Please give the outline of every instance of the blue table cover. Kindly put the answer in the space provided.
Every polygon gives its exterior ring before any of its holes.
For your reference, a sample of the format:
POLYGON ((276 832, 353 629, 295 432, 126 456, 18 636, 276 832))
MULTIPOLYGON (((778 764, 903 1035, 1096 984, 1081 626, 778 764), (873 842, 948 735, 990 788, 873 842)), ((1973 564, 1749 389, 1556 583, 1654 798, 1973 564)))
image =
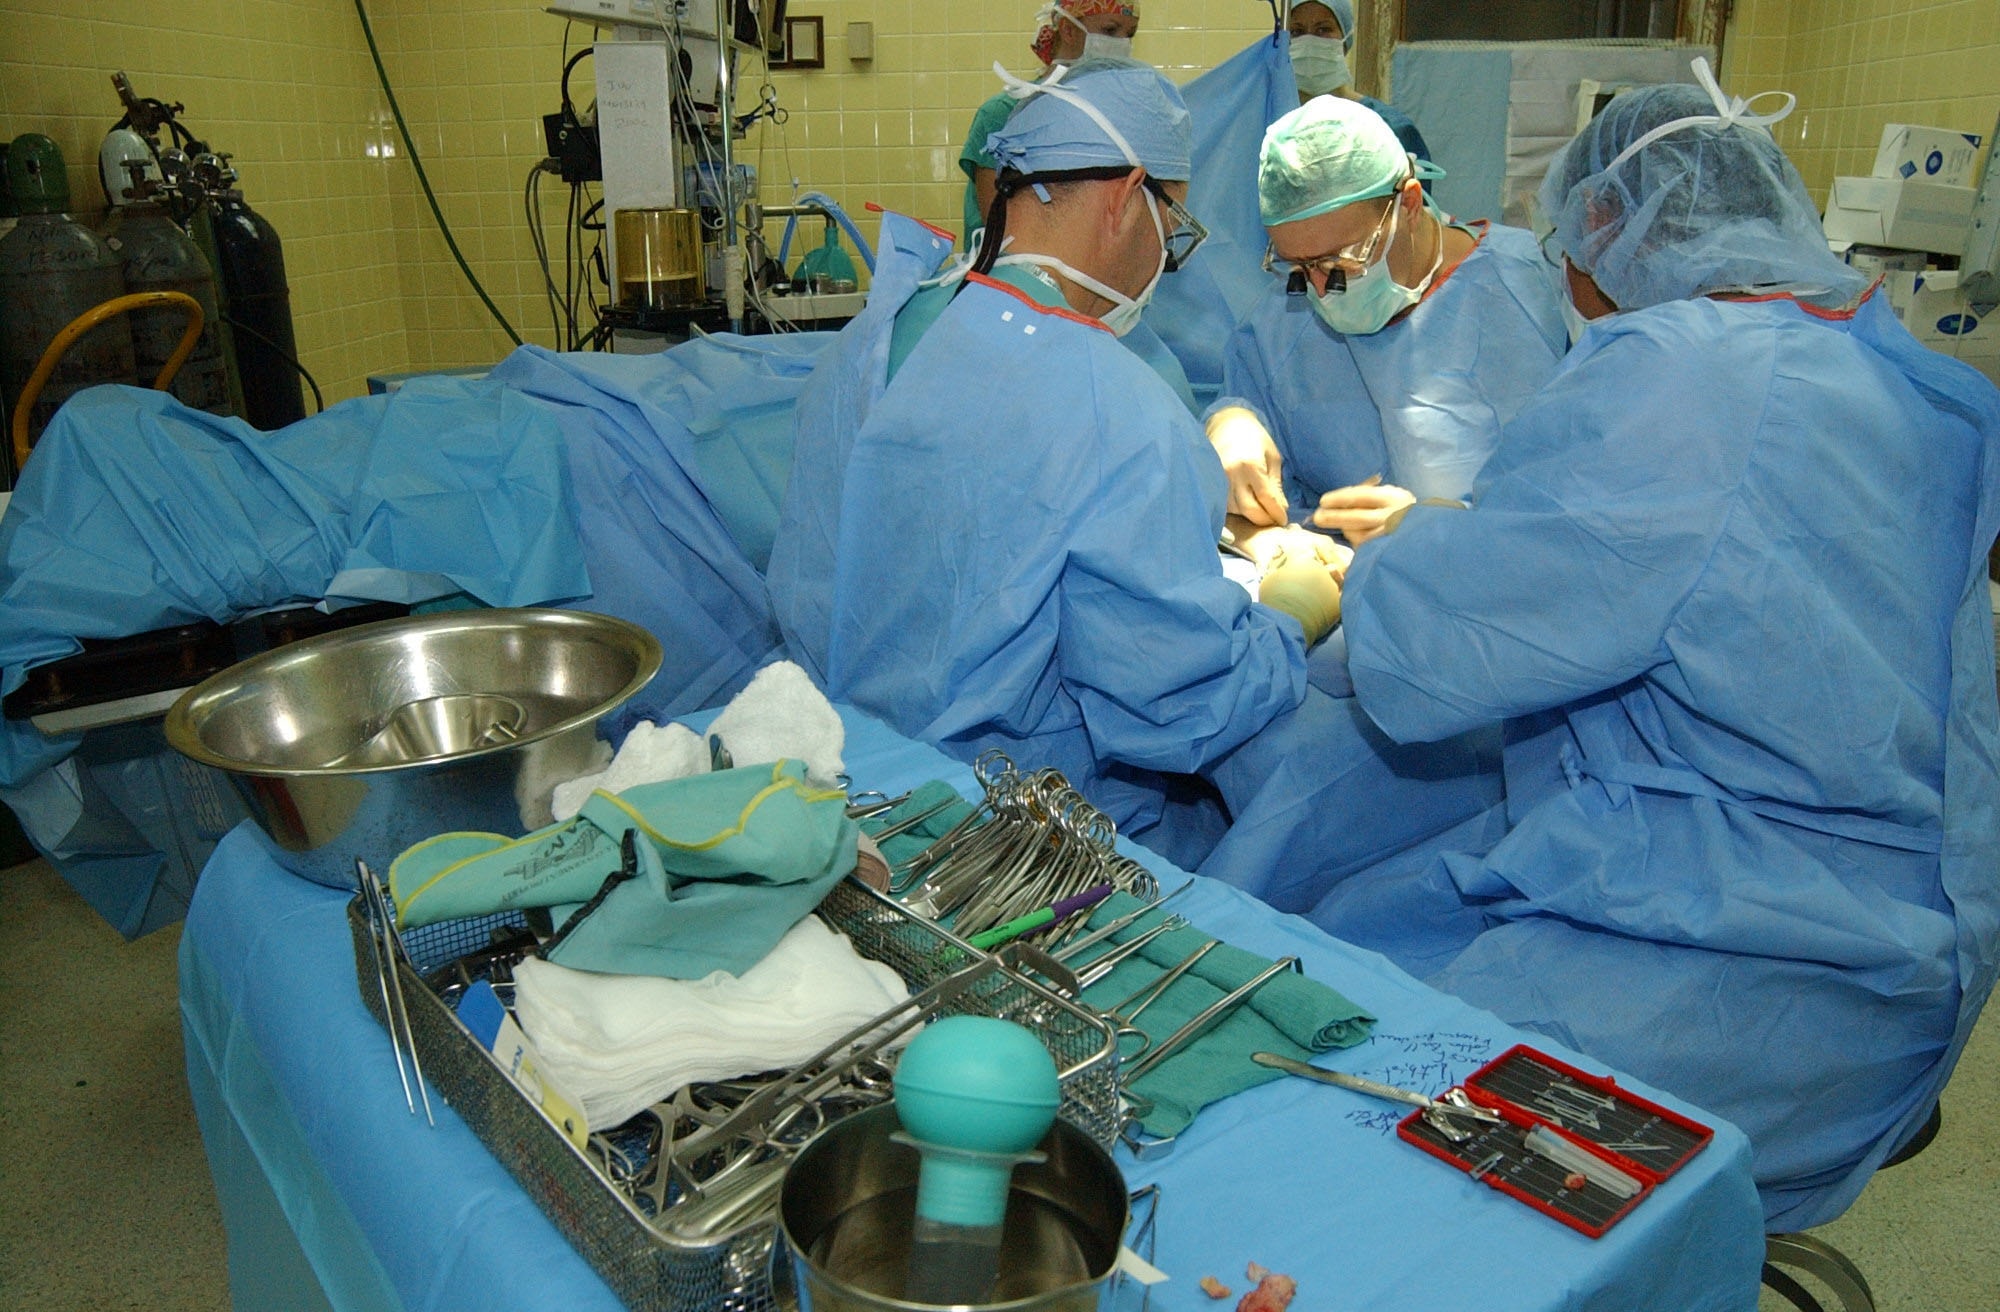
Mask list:
MULTIPOLYGON (((375 1309, 423 1312, 476 1308, 612 1312, 622 1305, 435 1092, 436 1129, 406 1111, 387 1037, 359 1002, 342 893, 283 874, 250 830, 226 838, 202 875, 181 943, 181 1000, 189 1077, 229 1235, 232 1292, 238 1309, 375 1309)), ((1212 1273, 1241 1293, 1248 1261, 1295 1276, 1302 1308, 1717 1312, 1754 1309, 1765 1240, 1744 1135, 1680 1101, 1626 1079, 1633 1089, 1717 1127, 1713 1143, 1605 1237, 1593 1241, 1429 1158, 1393 1136, 1397 1107, 1303 1080, 1279 1080, 1207 1108, 1168 1157, 1142 1163, 1117 1153, 1131 1186, 1161 1185, 1156 1262, 1172 1278, 1152 1295, 1159 1312, 1211 1312, 1196 1282, 1212 1273)), ((1526 1037, 1487 1014, 1420 984, 1378 956, 1348 946, 1231 888, 1204 880, 1177 904, 1197 925, 1251 951, 1300 957, 1308 974, 1338 989, 1381 1020, 1367 1043, 1320 1060, 1340 1069, 1434 1092, 1526 1037)), ((933 777, 976 793, 968 769, 858 713, 843 711, 855 786, 897 793, 933 777)), ((1593 1071, 1603 1067, 1541 1040, 1537 1045, 1593 1071)), ((1182 874, 1133 847, 1172 886, 1182 874)))

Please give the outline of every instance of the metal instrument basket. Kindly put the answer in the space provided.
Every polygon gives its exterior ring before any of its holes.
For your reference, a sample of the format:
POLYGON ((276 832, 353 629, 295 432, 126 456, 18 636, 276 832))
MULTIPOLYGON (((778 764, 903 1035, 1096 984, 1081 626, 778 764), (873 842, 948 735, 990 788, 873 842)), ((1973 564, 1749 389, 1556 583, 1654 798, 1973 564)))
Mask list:
MULTIPOLYGON (((793 1305, 788 1291, 772 1287, 773 1276, 789 1284, 788 1264, 771 1262, 776 1223, 768 1215, 696 1243, 658 1227, 527 1099, 422 977, 487 945, 494 929, 523 924, 521 913, 509 912, 418 927, 400 934, 409 961, 398 961, 414 1043, 426 1077, 592 1267, 634 1312, 763 1312, 793 1305)), ((1061 1074, 1062 1116, 1109 1148, 1118 1133, 1119 1099, 1116 1038, 1105 1018, 1079 1005, 851 878, 836 886, 817 914, 850 938, 859 953, 896 969, 916 994, 958 973, 970 977, 937 1008, 936 1016, 964 1014, 1004 1017, 1029 1027, 1049 1049, 1061 1074)), ((348 907, 360 996, 379 1023, 388 1024, 373 971, 367 919, 359 896, 348 907)))

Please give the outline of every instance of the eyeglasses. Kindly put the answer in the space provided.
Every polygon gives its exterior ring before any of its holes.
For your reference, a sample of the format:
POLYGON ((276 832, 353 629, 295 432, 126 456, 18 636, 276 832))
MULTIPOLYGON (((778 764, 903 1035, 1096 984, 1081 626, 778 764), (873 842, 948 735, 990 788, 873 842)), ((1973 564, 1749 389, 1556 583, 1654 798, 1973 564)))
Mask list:
POLYGON ((1393 195, 1380 220, 1366 239, 1347 245, 1328 255, 1301 261, 1280 260, 1269 242, 1261 266, 1266 273, 1277 273, 1281 267, 1289 266, 1287 294, 1304 295, 1309 280, 1317 279, 1325 284, 1327 295, 1345 292, 1347 280, 1363 273, 1373 261, 1395 214, 1396 202, 1393 195))
POLYGON ((1184 267, 1209 235, 1206 227, 1178 202, 1171 198, 1156 180, 1148 177, 1144 180, 1147 188, 1165 208, 1173 226, 1167 230, 1165 237, 1166 258, 1164 272, 1173 273, 1184 267))

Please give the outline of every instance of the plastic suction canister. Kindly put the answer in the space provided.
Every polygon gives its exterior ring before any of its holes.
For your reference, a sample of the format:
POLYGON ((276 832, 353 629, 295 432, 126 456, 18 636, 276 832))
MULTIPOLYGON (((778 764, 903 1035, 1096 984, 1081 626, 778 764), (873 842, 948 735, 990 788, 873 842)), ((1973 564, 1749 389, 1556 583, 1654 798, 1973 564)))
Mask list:
POLYGON ((904 1294, 906 1301, 935 1305, 976 1305, 989 1301, 998 1275, 1002 1234, 1014 1166, 1035 1158, 1034 1148, 1052 1124, 1060 1102, 1059 1074, 1047 1049, 1030 1031, 1009 1021, 963 1015, 934 1022, 915 1038, 902 1055, 894 1079, 895 1104, 905 1132, 896 1137, 921 1152, 913 1243, 904 1294))

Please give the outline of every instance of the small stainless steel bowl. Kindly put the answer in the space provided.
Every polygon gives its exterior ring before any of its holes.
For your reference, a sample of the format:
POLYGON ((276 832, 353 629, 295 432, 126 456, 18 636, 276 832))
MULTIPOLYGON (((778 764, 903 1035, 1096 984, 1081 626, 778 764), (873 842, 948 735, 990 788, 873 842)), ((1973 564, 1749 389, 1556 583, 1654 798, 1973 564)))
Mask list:
POLYGON ((164 728, 169 743, 189 758, 227 773, 286 867, 313 881, 351 889, 357 856, 381 867, 411 844, 441 831, 474 830, 516 836, 550 822, 549 798, 555 784, 599 768, 595 725, 645 686, 661 664, 661 646, 650 633, 626 621, 586 612, 546 609, 447 611, 357 626, 266 652, 214 675, 184 694, 168 712, 164 728))
MULTIPOLYGON (((893 1103, 870 1108, 834 1122, 805 1146, 787 1169, 780 1190, 778 1224, 781 1240, 773 1264, 789 1263, 801 1312, 928 1312, 933 1307, 900 1297, 911 1250, 920 1159, 916 1150, 891 1138, 901 1124, 893 1103)), ((1130 1217, 1125 1180, 1109 1153, 1080 1129, 1058 1119, 1037 1146, 1044 1160, 1022 1164, 1013 1173, 1001 1246, 1001 1279, 991 1302, 979 1306, 992 1312, 1098 1312, 1130 1217)))

